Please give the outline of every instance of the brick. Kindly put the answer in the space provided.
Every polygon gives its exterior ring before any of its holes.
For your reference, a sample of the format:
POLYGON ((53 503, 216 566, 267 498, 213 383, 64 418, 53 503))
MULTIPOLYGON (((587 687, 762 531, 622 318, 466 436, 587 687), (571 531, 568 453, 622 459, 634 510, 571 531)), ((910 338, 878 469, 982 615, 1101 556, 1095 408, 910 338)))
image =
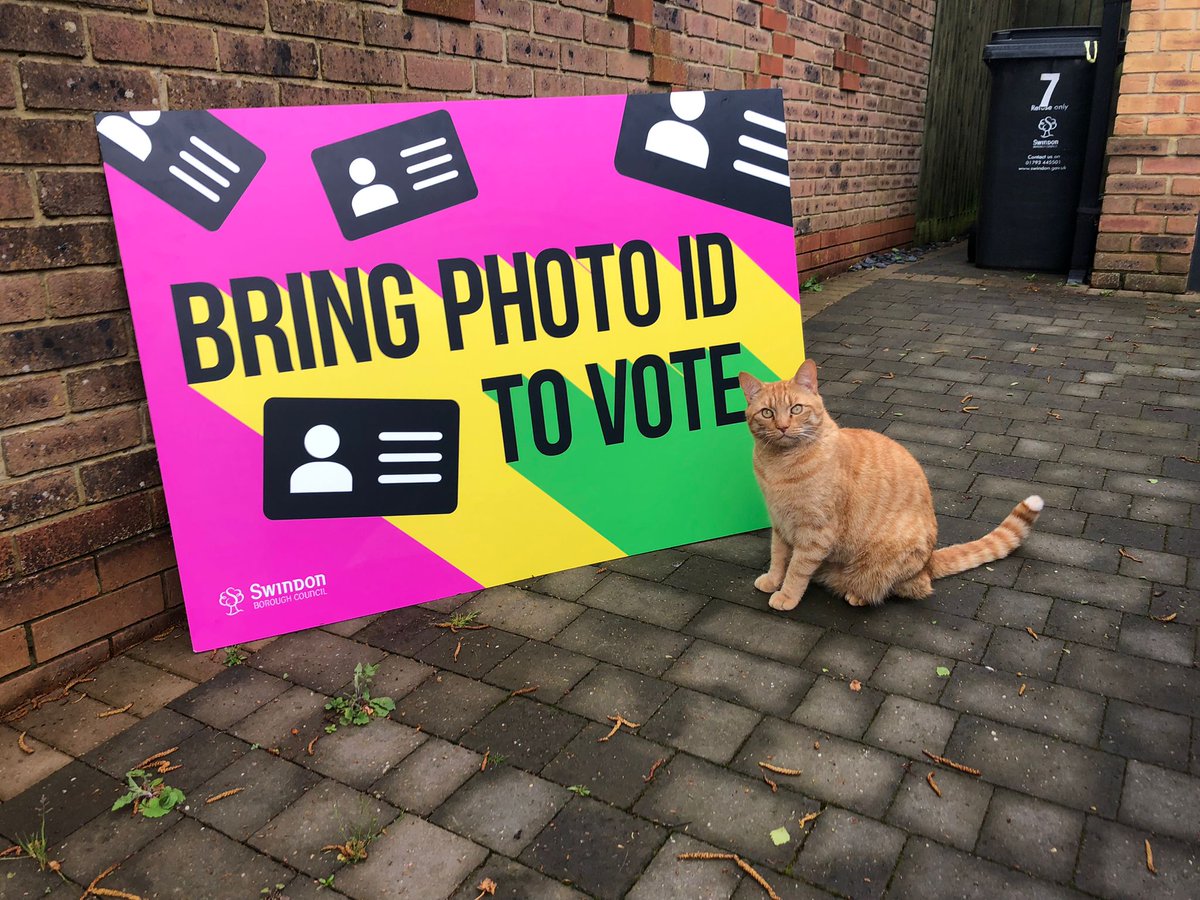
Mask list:
POLYGON ((209 22, 260 28, 266 24, 266 0, 154 0, 155 13, 161 16, 172 16, 209 22))
POLYGON ((111 222, 97 223, 81 223, 66 225, 23 226, 0 228, 0 271, 13 271, 70 267, 95 263, 108 263, 117 261, 116 243, 111 222))
POLYGON ((363 26, 365 42, 370 45, 433 52, 437 52, 440 47, 439 25, 437 21, 428 18, 394 14, 375 10, 363 10, 363 26))
POLYGON ((564 70, 594 73, 604 73, 606 69, 606 55, 603 49, 581 45, 563 44, 561 51, 561 64, 564 70))
POLYGON ((285 106, 329 105, 365 103, 370 102, 370 92, 365 88, 335 88, 299 83, 285 82, 280 85, 281 97, 281 104, 285 106))
POLYGON ((406 11, 468 22, 474 21, 476 16, 476 5, 475 0, 406 0, 405 7, 406 11))
POLYGON ((90 16, 88 22, 93 57, 100 61, 133 62, 137 63, 211 69, 217 68, 212 28, 164 22, 146 22, 127 17, 105 16, 90 16))
MULTIPOLYGON (((39 695, 56 687, 60 688, 73 676, 92 668, 109 657, 109 646, 107 641, 99 641, 0 682, 0 710, 11 710, 31 697, 39 695)), ((110 804, 106 802, 100 809, 107 809, 110 804)), ((84 766, 85 772, 91 770, 84 766)))
POLYGON ((26 105, 30 109, 112 110, 153 108, 159 93, 154 78, 147 72, 119 67, 70 65, 22 60, 18 66, 26 105))
POLYGON ((82 364, 124 355, 129 349, 122 324, 114 319, 101 319, 93 321, 61 325, 38 326, 0 333, 0 359, 10 360, 8 366, 0 369, 0 374, 14 374, 27 371, 35 372, 82 364))
POLYGON ((73 474, 68 470, 22 479, 8 479, 0 489, 0 525, 7 530, 75 508, 79 505, 78 489, 73 474))
POLYGON ((23 173, 0 173, 0 219, 7 220, 14 220, 32 218, 34 213, 33 198, 29 181, 23 173))
POLYGON ((162 610, 164 605, 161 582, 156 578, 149 578, 33 623, 30 629, 38 662, 60 655, 162 610))
POLYGON ((120 542, 150 529, 151 525, 148 505, 143 497, 135 495, 67 514, 48 523, 30 528, 15 535, 14 542, 21 560, 23 572, 31 572, 84 555, 120 542))
POLYGON ((443 91, 467 91, 473 88, 473 74, 471 62, 464 60, 412 55, 406 58, 407 82, 410 87, 425 88, 443 91))
POLYGON ((546 4, 535 4, 534 11, 534 29, 536 33, 577 40, 583 40, 583 26, 584 18, 582 14, 576 11, 564 9, 546 4))
POLYGON ((499 26, 516 31, 529 31, 532 26, 532 16, 531 3, 526 0, 477 0, 475 6, 477 22, 499 26))
POLYGON ((28 4, 7 2, 0 4, 0 20, 6 24, 0 35, 0 50, 41 53, 63 56, 83 57, 85 53, 82 19, 77 13, 56 9, 40 8, 28 4))
POLYGON ((53 170, 37 172, 37 192, 39 205, 47 217, 69 216, 110 215, 111 210, 103 174, 99 172, 77 172, 53 170))
POLYGON ((478 94, 498 96, 533 96, 533 75, 528 69, 521 67, 490 64, 481 62, 475 65, 475 89, 478 94))
POLYGON ((440 26, 440 48, 443 53, 464 56, 496 62, 504 59, 505 43, 504 35, 499 31, 487 29, 473 29, 463 25, 445 23, 440 26))
POLYGON ((69 463, 132 447, 142 441, 141 419, 136 410, 126 409, 78 418, 66 423, 46 426, 7 435, 3 440, 4 457, 10 474, 21 475, 36 470, 69 463))
POLYGON ((313 78, 318 71, 316 46, 313 42, 277 39, 220 30, 217 34, 217 45, 222 71, 288 77, 313 78))
POLYGON ((508 61, 528 65, 552 68, 557 68, 559 61, 559 46, 557 42, 541 40, 527 35, 508 35, 507 44, 508 61))
POLYGON ((140 365, 137 361, 107 365, 70 373, 65 381, 72 411, 88 411, 144 398, 144 387, 140 365))
POLYGON ((612 0, 611 7, 613 15, 645 23, 651 22, 653 18, 653 0, 612 0))
POLYGON ((67 318, 94 313, 128 308, 128 301, 123 280, 118 269, 88 267, 48 273, 46 281, 50 312, 53 316, 67 318))
POLYGON ((65 398, 61 378, 55 375, 0 381, 0 428, 29 423, 61 416, 65 411, 65 398))
POLYGON ((362 40, 362 29, 357 5, 319 0, 270 0, 270 18, 273 29, 278 32, 308 35, 344 41, 357 42, 362 40))
POLYGON ((170 107, 176 109, 203 109, 271 106, 277 104, 278 86, 270 82, 225 77, 219 78, 171 73, 167 78, 167 90, 170 107))
POLYGON ((46 305, 46 293, 41 274, 15 274, 13 275, 0 275, 0 324, 8 324, 39 319, 45 315, 46 305))
POLYGON ((5 628, 31 620, 95 596, 99 591, 94 563, 89 558, 41 573, 36 576, 8 583, 0 588, 0 628, 5 628))
POLYGON ((321 63, 323 77, 331 80, 361 84, 405 85, 401 55, 384 50, 372 50, 334 45, 328 45, 322 48, 321 63))
POLYGON ((16 627, 0 632, 0 679, 24 668, 30 664, 31 660, 24 628, 20 627, 16 627))
POLYGON ((636 23, 632 23, 630 27, 630 33, 629 46, 632 51, 643 53, 651 53, 653 44, 653 33, 650 26, 636 23))
POLYGON ((87 502, 102 501, 162 484, 156 453, 153 448, 146 448, 80 467, 80 479, 83 485, 84 497, 87 502))

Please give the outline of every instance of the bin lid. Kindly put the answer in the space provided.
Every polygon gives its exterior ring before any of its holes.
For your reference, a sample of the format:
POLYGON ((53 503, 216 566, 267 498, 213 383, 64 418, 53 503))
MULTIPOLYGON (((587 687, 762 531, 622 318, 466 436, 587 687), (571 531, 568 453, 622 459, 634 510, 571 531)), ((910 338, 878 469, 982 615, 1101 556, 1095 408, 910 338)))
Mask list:
MULTIPOLYGON (((1089 56, 1085 42, 1098 40, 1102 30, 1098 27, 1050 27, 1041 28, 1010 29, 993 32, 991 40, 984 48, 983 59, 987 61, 998 59, 1056 58, 1070 59, 1089 56)), ((1094 47, 1090 56, 1096 56, 1094 47)))

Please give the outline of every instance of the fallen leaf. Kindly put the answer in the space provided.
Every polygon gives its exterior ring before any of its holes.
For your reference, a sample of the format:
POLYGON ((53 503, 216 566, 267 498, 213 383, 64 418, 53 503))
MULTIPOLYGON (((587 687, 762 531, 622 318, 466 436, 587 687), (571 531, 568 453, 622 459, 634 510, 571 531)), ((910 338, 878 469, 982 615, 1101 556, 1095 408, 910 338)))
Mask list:
POLYGON ((948 667, 942 666, 938 666, 936 669, 936 674, 940 677, 950 677, 951 671, 948 667))
POLYGON ((855 679, 850 682, 849 687, 852 692, 861 692, 862 688, 862 685, 860 681, 855 679))
POLYGON ((792 839, 786 827, 782 826, 771 831, 770 836, 773 842, 777 847, 787 843, 792 839))

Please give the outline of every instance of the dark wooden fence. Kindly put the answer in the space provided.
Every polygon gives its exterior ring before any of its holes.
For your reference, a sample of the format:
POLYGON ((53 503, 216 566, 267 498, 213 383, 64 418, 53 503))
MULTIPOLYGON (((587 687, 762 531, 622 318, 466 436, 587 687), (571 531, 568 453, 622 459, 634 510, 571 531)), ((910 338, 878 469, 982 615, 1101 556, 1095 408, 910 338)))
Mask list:
POLYGON ((981 56, 993 30, 1009 28, 1099 24, 1104 0, 939 0, 936 15, 917 203, 916 243, 924 243, 962 235, 977 216, 991 78, 981 56))

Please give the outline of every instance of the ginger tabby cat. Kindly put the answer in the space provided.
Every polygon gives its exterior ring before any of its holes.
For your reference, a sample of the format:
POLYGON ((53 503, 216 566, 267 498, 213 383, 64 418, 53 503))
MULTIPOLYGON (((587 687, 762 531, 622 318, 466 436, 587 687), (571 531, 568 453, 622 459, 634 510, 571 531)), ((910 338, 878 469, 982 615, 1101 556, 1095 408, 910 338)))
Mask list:
POLYGON ((996 529, 977 540, 936 550, 937 525, 928 480, 916 459, 896 441, 873 431, 839 427, 827 413, 817 389, 816 365, 808 359, 791 380, 765 384, 747 373, 738 374, 747 402, 747 421, 755 439, 754 470, 772 521, 771 569, 756 579, 754 587, 771 594, 770 607, 786 611, 796 607, 812 578, 843 596, 852 607, 879 604, 890 594, 919 600, 932 593, 932 580, 1006 557, 1024 542, 1044 505, 1037 495, 1024 499, 996 529))

